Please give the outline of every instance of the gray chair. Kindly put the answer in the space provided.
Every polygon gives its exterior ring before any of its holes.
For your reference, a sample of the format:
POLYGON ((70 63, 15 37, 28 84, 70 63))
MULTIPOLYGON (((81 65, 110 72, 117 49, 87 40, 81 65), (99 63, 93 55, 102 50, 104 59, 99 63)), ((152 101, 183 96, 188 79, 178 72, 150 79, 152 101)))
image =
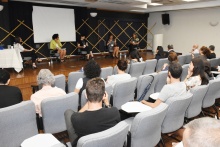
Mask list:
POLYGON ((188 55, 184 55, 186 56, 185 63, 185 64, 189 64, 190 63, 192 59, 192 55, 190 54, 186 54, 188 55))
POLYGON ((201 55, 198 53, 194 53, 194 58, 199 57, 201 55))
POLYGON ((183 64, 184 66, 187 56, 185 55, 179 55, 178 57, 178 61, 182 67, 183 64))
POLYGON ((151 73, 153 74, 143 75, 138 78, 137 87, 137 99, 139 99, 144 91, 145 89, 149 84, 152 80, 153 79, 150 75, 154 76, 154 79, 151 85, 149 90, 146 94, 144 99, 147 100, 148 100, 149 96, 154 93, 155 93, 154 89, 158 79, 158 74, 156 73, 151 73))
POLYGON ((192 94, 188 92, 184 95, 180 96, 176 96, 168 99, 166 102, 166 105, 167 103, 169 107, 163 122, 162 125, 162 133, 164 134, 173 132, 179 129, 183 126, 185 113, 192 99, 192 94))
POLYGON ((217 117, 218 119, 218 111, 215 105, 215 99, 220 98, 220 89, 219 91, 220 83, 220 78, 214 80, 210 80, 209 83, 209 87, 205 96, 202 103, 202 108, 214 107, 212 108, 215 110, 215 114, 217 117))
POLYGON ((1 119, 0 126, 0 142, 1 146, 14 147, 19 147, 24 140, 28 138, 38 134, 38 131, 36 121, 36 117, 35 106, 33 102, 31 101, 24 101, 20 103, 15 105, 0 109, 0 115, 1 119))
POLYGON ((69 93, 74 91, 76 84, 79 79, 84 77, 84 72, 70 72, 68 76, 68 83, 67 81, 68 85, 68 91, 69 93))
POLYGON ((119 109, 121 109, 121 106, 127 102, 132 101, 130 100, 134 100, 134 92, 136 87, 137 79, 138 78, 132 77, 131 79, 123 81, 121 81, 115 84, 115 85, 113 89, 113 106, 119 109))
POLYGON ((157 64, 157 60, 155 59, 151 59, 153 60, 146 60, 145 63, 145 68, 143 72, 143 75, 150 74, 155 72, 155 69, 157 64))
MULTIPOLYGON (((118 74, 117 67, 117 65, 115 65, 113 70, 113 74, 118 74)), ((126 68, 125 73, 129 73, 130 68, 130 64, 127 64, 127 70, 126 68)))
POLYGON ((54 85, 59 88, 63 89, 65 92, 66 82, 65 75, 62 74, 54 76, 55 80, 55 81, 54 85))
POLYGON ((209 59, 209 60, 211 67, 215 67, 219 66, 220 62, 219 63, 219 58, 212 58, 214 59, 209 59))
POLYGON ((132 77, 136 77, 137 78, 142 75, 143 71, 144 71, 145 65, 147 63, 143 62, 136 62, 138 63, 133 63, 131 64, 129 73, 132 77))
POLYGON ((181 81, 184 81, 186 77, 188 74, 188 72, 189 64, 186 64, 182 66, 182 71, 181 78, 180 76, 181 81))
POLYGON ((73 92, 63 96, 44 99, 41 104, 42 113, 42 117, 44 129, 45 134, 46 133, 56 133, 61 132, 66 130, 66 126, 64 116, 64 112, 68 109, 70 109, 76 112, 78 109, 78 94, 73 92))
POLYGON ((107 79, 107 77, 112 75, 113 73, 113 67, 104 67, 106 68, 101 68, 101 72, 100 77, 104 79, 107 79))
POLYGON ((123 145, 126 140, 126 139, 128 132, 129 126, 123 121, 122 121, 113 127, 104 131, 88 135, 82 137, 78 140, 77 147, 123 147, 123 145))
POLYGON ((168 71, 162 71, 158 73, 158 79, 156 85, 155 83, 155 87, 154 91, 156 92, 160 92, 164 85, 166 85, 168 73, 168 71))
POLYGON ((161 138, 161 129, 162 123, 165 117, 168 107, 168 105, 161 103, 160 105, 155 108, 151 110, 139 113, 134 117, 131 117, 125 120, 123 120, 131 126, 129 130, 130 130, 130 136, 128 137, 127 146, 128 147, 146 147, 146 145, 149 147, 153 147, 157 145, 161 138))
POLYGON ((199 115, 201 113, 202 109, 202 103, 206 93, 208 89, 208 85, 202 85, 200 86, 195 87, 191 89, 190 90, 190 91, 193 95, 192 99, 189 106, 186 111, 185 116, 188 119, 192 118, 199 115))
POLYGON ((168 58, 162 58, 164 59, 159 59, 156 66, 156 72, 160 72, 162 68, 165 63, 169 63, 168 58))

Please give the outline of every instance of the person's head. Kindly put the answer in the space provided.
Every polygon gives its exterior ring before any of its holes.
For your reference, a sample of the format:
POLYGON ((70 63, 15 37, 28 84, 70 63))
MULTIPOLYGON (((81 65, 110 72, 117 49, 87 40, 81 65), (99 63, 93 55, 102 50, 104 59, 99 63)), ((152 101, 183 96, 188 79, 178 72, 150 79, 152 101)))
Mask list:
POLYGON ((52 39, 54 40, 59 39, 59 34, 53 34, 52 39))
POLYGON ((193 47, 193 49, 198 49, 199 45, 198 47, 198 44, 194 44, 193 47))
POLYGON ((81 34, 80 38, 81 36, 81 40, 84 40, 85 38, 85 34, 81 34))
POLYGON ((112 34, 110 34, 109 37, 109 39, 113 40, 113 38, 114 38, 112 34))
POLYGON ((135 50, 131 52, 130 55, 131 59, 137 59, 138 61, 138 63, 139 61, 140 63, 138 54, 136 50, 135 50))
POLYGON ((201 55, 205 55, 206 57, 211 53, 209 49, 205 46, 202 46, 200 49, 200 53, 201 55))
POLYGON ((8 85, 10 81, 10 76, 9 72, 4 69, 0 69, 0 84, 8 85))
POLYGON ((215 46, 213 45, 211 45, 210 44, 209 49, 214 52, 215 48, 215 46))
POLYGON ((91 79, 94 78, 99 77, 101 73, 101 69, 99 64, 95 61, 93 60, 89 60, 91 61, 88 61, 86 65, 84 67, 84 74, 87 78, 91 79))
POLYGON ((172 62, 169 66, 168 71, 168 75, 171 79, 171 77, 175 79, 179 79, 182 73, 182 67, 179 63, 175 62, 172 62))
POLYGON ((176 53, 174 52, 170 52, 168 56, 169 63, 170 62, 178 62, 178 58, 176 53))
POLYGON ((173 49, 173 45, 171 44, 170 43, 167 47, 169 51, 170 50, 173 49))
POLYGON ((92 103, 97 103, 101 102, 105 93, 105 85, 104 81, 100 78, 94 78, 92 79, 91 79, 87 82, 86 87, 86 93, 88 101, 92 103))
POLYGON ((20 36, 16 36, 15 39, 15 43, 21 43, 22 41, 21 37, 20 36))
POLYGON ((127 61, 123 60, 118 60, 117 66, 119 70, 124 71, 127 69, 127 61))
POLYGON ((219 146, 220 142, 220 121, 213 118, 208 117, 204 117, 204 118, 195 119, 184 126, 185 129, 183 135, 183 143, 184 147, 215 147, 219 146))
POLYGON ((135 33, 133 33, 132 37, 135 38, 137 38, 137 34, 135 33))
POLYGON ((164 51, 162 46, 158 46, 156 52, 158 54, 162 57, 164 56, 164 51))
POLYGON ((54 85, 55 80, 54 75, 49 69, 41 69, 38 74, 37 79, 37 80, 38 85, 51 85, 49 86, 54 85))

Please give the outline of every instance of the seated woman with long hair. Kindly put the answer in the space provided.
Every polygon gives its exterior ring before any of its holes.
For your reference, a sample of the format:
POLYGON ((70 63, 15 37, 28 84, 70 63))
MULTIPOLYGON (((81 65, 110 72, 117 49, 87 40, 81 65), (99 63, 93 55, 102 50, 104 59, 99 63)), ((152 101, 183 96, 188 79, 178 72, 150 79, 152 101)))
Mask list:
POLYGON ((156 52, 155 59, 160 60, 158 59, 164 58, 164 51, 162 46, 158 46, 156 52))

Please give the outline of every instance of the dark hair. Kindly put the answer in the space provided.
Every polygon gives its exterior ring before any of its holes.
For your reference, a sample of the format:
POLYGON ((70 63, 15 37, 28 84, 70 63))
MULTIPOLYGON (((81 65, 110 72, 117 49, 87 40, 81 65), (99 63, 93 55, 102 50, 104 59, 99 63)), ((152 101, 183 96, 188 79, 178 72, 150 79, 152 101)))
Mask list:
POLYGON ((206 46, 202 46, 200 49, 201 51, 206 57, 210 55, 211 52, 210 51, 206 46))
POLYGON ((84 34, 79 35, 82 37, 83 37, 87 36, 84 34))
POLYGON ((170 62, 178 62, 178 58, 176 53, 174 52, 170 52, 168 56, 169 63, 170 62))
POLYGON ((173 45, 171 44, 166 47, 169 49, 173 49, 173 45))
POLYGON ((136 50, 135 50, 131 52, 130 55, 131 59, 137 59, 138 61, 139 62, 140 62, 138 54, 136 50))
POLYGON ((175 62, 172 62, 169 66, 168 70, 173 78, 177 79, 180 78, 180 77, 182 73, 182 67, 179 63, 175 62))
POLYGON ((100 66, 96 61, 92 60, 88 61, 86 65, 84 67, 84 75, 88 78, 93 79, 91 78, 99 77, 101 72, 101 70, 100 66))
POLYGON ((164 51, 162 46, 158 46, 157 49, 158 50, 157 55, 159 55, 162 59, 164 56, 164 51))
POLYGON ((90 80, 89 80, 86 85, 86 90, 87 98, 89 102, 101 102, 104 94, 105 94, 105 86, 104 81, 100 78, 94 78, 90 80))
POLYGON ((214 45, 210 45, 209 48, 212 52, 213 51, 215 50, 215 46, 214 45))
POLYGON ((203 60, 204 64, 204 68, 205 74, 207 74, 208 77, 213 77, 212 73, 211 72, 211 66, 210 62, 206 61, 208 60, 203 60))
POLYGON ((202 85, 205 85, 209 83, 209 82, 206 76, 205 75, 205 69, 204 62, 201 58, 197 57, 192 59, 192 63, 194 67, 193 70, 193 72, 192 76, 196 76, 200 75, 202 82, 201 86, 202 85))
POLYGON ((15 43, 20 43, 21 36, 20 38, 20 36, 16 36, 15 39, 15 43))
POLYGON ((53 40, 58 38, 59 36, 59 34, 53 34, 52 38, 53 40))
POLYGON ((124 71, 127 69, 127 62, 124 60, 118 60, 117 66, 119 70, 124 71))
POLYGON ((10 79, 10 75, 9 72, 4 69, 0 69, 0 83, 2 84, 6 84, 9 79, 10 79))

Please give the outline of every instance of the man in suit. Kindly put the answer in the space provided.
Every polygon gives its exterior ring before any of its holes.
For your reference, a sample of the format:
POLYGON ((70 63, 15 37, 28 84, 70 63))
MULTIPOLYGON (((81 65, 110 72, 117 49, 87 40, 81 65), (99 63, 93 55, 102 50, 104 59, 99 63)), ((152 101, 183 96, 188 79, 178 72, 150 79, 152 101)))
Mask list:
POLYGON ((167 46, 168 50, 169 51, 165 52, 165 58, 168 58, 170 52, 175 52, 172 44, 171 44, 167 46))
POLYGON ((2 69, 0 69, 0 108, 2 108, 10 106, 21 102, 22 100, 22 94, 19 88, 13 86, 9 86, 10 79, 10 75, 6 70, 2 69))

